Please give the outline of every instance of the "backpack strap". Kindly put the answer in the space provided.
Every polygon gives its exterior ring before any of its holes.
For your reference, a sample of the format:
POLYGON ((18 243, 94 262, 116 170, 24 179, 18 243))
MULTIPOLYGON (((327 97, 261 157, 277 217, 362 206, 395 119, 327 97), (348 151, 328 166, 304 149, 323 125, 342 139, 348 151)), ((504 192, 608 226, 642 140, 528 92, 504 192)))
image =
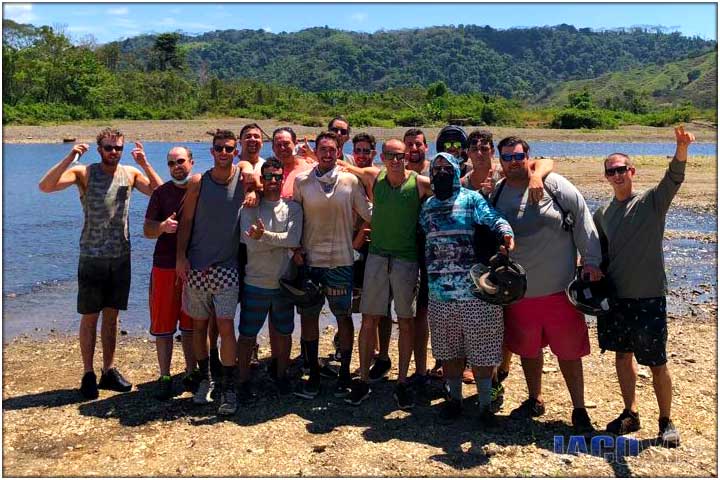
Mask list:
POLYGON ((496 185, 496 189, 492 197, 491 203, 493 208, 495 208, 498 202, 501 193, 504 187, 506 180, 505 178, 501 178, 496 185))

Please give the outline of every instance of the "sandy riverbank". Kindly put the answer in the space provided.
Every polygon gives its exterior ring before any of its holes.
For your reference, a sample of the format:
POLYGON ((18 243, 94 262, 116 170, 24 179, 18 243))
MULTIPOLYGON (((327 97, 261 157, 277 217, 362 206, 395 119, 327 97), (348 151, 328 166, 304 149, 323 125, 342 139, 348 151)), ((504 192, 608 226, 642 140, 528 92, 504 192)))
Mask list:
MULTIPOLYGON (((439 397, 409 413, 397 410, 391 396, 396 370, 391 371, 391 380, 377 385, 370 399, 359 407, 348 406, 327 393, 312 401, 263 395, 255 405, 243 408, 232 418, 217 418, 214 406, 194 407, 187 393, 168 402, 158 402, 151 397, 156 375, 154 344, 146 338, 120 337, 117 355, 119 366, 136 385, 130 394, 103 392, 97 401, 81 401, 76 390, 80 375, 79 347, 74 337, 52 336, 44 340, 19 338, 4 347, 3 392, 3 475, 8 476, 250 476, 553 476, 574 477, 597 476, 717 476, 717 344, 716 311, 709 310, 710 322, 671 319, 668 349, 674 394, 673 417, 682 434, 683 446, 673 450, 651 445, 657 434, 657 411, 651 380, 641 368, 638 391, 643 427, 635 436, 643 441, 640 455, 615 462, 589 455, 561 455, 553 452, 553 435, 569 435, 570 401, 555 359, 548 355, 543 380, 548 412, 533 423, 512 421, 505 416, 525 398, 525 384, 516 358, 506 385, 506 401, 500 416, 501 428, 491 433, 480 428, 470 401, 466 403, 466 420, 448 425, 437 422, 439 397)), ((622 409, 611 353, 601 355, 591 327, 592 354, 585 359, 587 405, 595 426, 600 429, 622 409)), ((333 329, 325 330, 320 352, 329 353, 333 329)), ((262 390, 267 381, 263 369, 256 371, 255 383, 262 390)), ((182 364, 179 344, 175 350, 174 367, 178 370, 182 364)), ((473 386, 464 386, 466 397, 475 394, 473 386)), ((391 352, 394 368, 397 360, 394 341, 391 352)), ((261 347, 261 359, 268 356, 267 346, 261 347)))

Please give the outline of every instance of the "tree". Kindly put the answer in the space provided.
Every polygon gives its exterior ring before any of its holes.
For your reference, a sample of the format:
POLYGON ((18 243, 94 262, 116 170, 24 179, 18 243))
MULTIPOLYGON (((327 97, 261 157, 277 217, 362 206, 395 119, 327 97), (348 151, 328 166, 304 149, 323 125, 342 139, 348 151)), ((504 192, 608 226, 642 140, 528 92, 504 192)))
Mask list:
POLYGON ((181 37, 177 32, 171 33, 164 33, 157 36, 152 49, 155 59, 155 63, 150 65, 150 69, 163 71, 168 70, 179 70, 183 68, 184 63, 184 59, 178 48, 178 43, 181 37))

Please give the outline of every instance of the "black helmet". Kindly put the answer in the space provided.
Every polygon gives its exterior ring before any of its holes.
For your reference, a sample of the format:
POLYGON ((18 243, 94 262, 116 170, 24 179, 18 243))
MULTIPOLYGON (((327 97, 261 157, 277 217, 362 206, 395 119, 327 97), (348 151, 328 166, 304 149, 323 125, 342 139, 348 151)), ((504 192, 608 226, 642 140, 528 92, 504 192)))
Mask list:
POLYGON ((462 145, 461 148, 465 150, 468 146, 468 138, 466 132, 461 127, 453 125, 448 125, 439 131, 436 141, 436 152, 440 153, 444 151, 443 143, 447 141, 460 141, 462 145))
POLYGON ((302 266, 298 267, 291 261, 287 272, 279 281, 280 289, 284 295, 292 301, 296 305, 300 307, 310 307, 318 303, 322 297, 322 289, 307 276, 305 267, 302 266))
POLYGON ((471 292, 476 297, 488 303, 499 305, 509 305, 523 298, 527 288, 526 274, 522 266, 510 260, 508 256, 503 254, 495 254, 489 261, 487 266, 479 262, 470 269, 470 276, 475 286, 471 292))
POLYGON ((571 282, 566 289, 566 293, 569 300, 576 309, 587 315, 595 316, 609 313, 612 302, 612 294, 610 285, 608 280, 604 277, 597 281, 591 281, 582 277, 582 267, 578 267, 575 278, 571 282))

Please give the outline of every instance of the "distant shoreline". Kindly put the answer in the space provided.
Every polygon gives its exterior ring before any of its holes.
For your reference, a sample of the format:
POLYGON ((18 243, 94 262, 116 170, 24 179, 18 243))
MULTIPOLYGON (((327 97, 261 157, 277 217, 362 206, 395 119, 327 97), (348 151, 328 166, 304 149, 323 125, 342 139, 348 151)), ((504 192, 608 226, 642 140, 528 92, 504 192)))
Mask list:
MULTIPOLYGON (((118 128, 131 140, 166 142, 205 142, 209 140, 208 131, 218 128, 226 128, 238 132, 246 123, 257 122, 269 136, 277 126, 291 126, 301 139, 306 135, 310 140, 321 131, 323 127, 311 127, 283 122, 274 119, 260 120, 241 118, 204 118, 189 120, 119 120, 103 121, 99 120, 47 125, 7 125, 3 127, 3 144, 63 143, 64 139, 75 139, 74 143, 94 143, 97 132, 108 125, 118 128)), ((672 127, 624 126, 615 130, 565 130, 541 128, 526 128, 483 126, 465 126, 466 131, 481 128, 489 129, 498 139, 511 134, 518 135, 530 141, 581 142, 636 142, 640 143, 663 141, 672 142, 672 127)), ((381 127, 353 127, 351 134, 366 131, 383 140, 393 137, 401 137, 408 127, 385 128, 381 127)), ((686 125, 696 136, 698 142, 717 142, 717 127, 692 122, 686 125)), ((434 140, 441 127, 419 127, 427 133, 428 140, 434 140)))

